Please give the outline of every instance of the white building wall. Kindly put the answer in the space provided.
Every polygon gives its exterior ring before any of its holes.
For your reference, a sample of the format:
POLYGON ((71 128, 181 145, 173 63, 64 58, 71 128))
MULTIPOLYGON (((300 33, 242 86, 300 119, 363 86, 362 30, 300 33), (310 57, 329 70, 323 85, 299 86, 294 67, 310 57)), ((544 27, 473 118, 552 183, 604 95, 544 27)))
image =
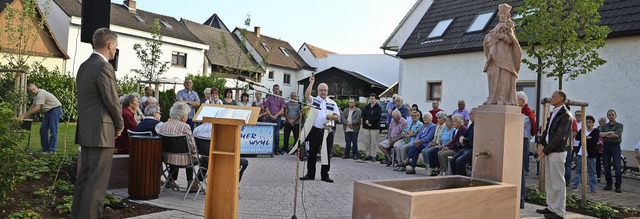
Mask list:
POLYGON ((322 71, 331 67, 335 67, 358 72, 385 85, 389 86, 398 81, 400 60, 391 56, 382 54, 331 54, 325 59, 320 59, 319 65, 316 70, 318 72, 322 71))
POLYGON ((413 7, 403 19, 401 23, 397 27, 387 41, 385 45, 382 45, 382 47, 396 47, 400 48, 406 41, 419 22, 425 14, 428 9, 433 2, 433 0, 418 0, 413 7))
MULTIPOLYGON (((587 114, 592 115, 596 118, 605 117, 608 109, 615 109, 618 114, 617 120, 625 125, 622 143, 623 150, 633 150, 640 137, 637 133, 640 129, 640 124, 633 119, 639 105, 640 100, 634 96, 640 83, 640 77, 637 73, 637 69, 640 64, 637 54, 640 43, 640 36, 610 39, 606 41, 606 46, 599 51, 600 56, 608 62, 593 72, 583 75, 572 81, 564 81, 563 88, 567 93, 569 99, 584 101, 588 101, 587 114)), ((440 107, 450 114, 457 106, 457 101, 461 99, 465 100, 468 109, 483 103, 486 99, 488 92, 486 75, 482 71, 485 59, 481 51, 465 53, 407 59, 402 60, 401 77, 399 93, 404 97, 405 103, 418 104, 423 111, 431 109, 431 105, 426 99, 426 81, 442 81, 442 100, 440 107)), ((558 88, 558 81, 549 78, 543 77, 541 88, 542 97, 550 97, 552 92, 558 88)), ((518 81, 535 81, 537 76, 524 65, 522 65, 518 81)), ((574 112, 579 108, 575 105, 570 111, 574 112)), ((536 106, 531 106, 533 110, 536 106)))
MULTIPOLYGON (((304 92, 301 85, 299 90, 298 88, 297 81, 303 78, 304 72, 307 70, 297 70, 286 68, 279 67, 275 66, 268 66, 266 75, 265 73, 261 80, 261 84, 272 90, 273 85, 278 84, 282 93, 280 94, 288 98, 291 92, 296 92, 300 96, 304 92), (290 82, 288 85, 283 83, 285 73, 291 75, 290 82), (268 71, 274 71, 274 78, 269 80, 268 76, 268 71)), ((265 89, 256 88, 262 91, 265 89)), ((310 71, 308 74, 310 75, 310 71)))
POLYGON ((303 44, 299 50, 297 51, 298 53, 304 61, 312 67, 318 67, 318 59, 316 59, 309 49, 306 44, 303 44))
MULTIPOLYGON (((163 37, 162 53, 161 60, 171 62, 172 51, 187 53, 187 67, 177 67, 173 66, 160 76, 169 78, 174 77, 183 78, 189 74, 199 75, 203 73, 204 59, 204 49, 209 47, 204 44, 190 42, 169 37, 163 37)), ((145 32, 130 29, 112 25, 111 29, 118 34, 118 49, 120 49, 118 64, 118 69, 116 72, 116 77, 121 78, 127 75, 130 77, 138 75, 130 70, 134 69, 138 69, 142 68, 140 61, 136 55, 133 46, 136 43, 144 45, 146 37, 150 38, 150 34, 145 32)), ((80 42, 79 27, 77 24, 80 22, 80 18, 72 17, 72 24, 69 29, 69 43, 67 50, 71 60, 67 62, 67 70, 72 72, 73 77, 77 74, 77 70, 82 63, 90 56, 93 51, 90 44, 80 42)))

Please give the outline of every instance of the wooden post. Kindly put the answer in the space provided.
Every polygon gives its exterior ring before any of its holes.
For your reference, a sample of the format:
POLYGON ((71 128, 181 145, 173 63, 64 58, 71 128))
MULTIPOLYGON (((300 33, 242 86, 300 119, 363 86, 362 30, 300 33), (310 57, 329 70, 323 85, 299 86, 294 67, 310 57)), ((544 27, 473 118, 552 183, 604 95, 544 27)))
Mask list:
POLYGON ((582 105, 581 108, 582 115, 581 116, 582 125, 581 130, 581 147, 582 153, 581 158, 582 164, 580 168, 582 168, 581 171, 582 175, 581 176, 581 181, 582 181, 581 185, 582 189, 581 198, 581 205, 586 206, 587 203, 586 194, 588 182, 587 167, 587 154, 586 143, 587 139, 586 132, 586 106, 582 105))
MULTIPOLYGON (((545 191, 545 174, 544 167, 545 169, 544 159, 542 158, 538 155, 539 165, 539 175, 538 190, 542 192, 545 191)), ((547 120, 549 116, 549 103, 543 101, 543 105, 544 103, 543 109, 542 120, 542 124, 540 133, 542 133, 545 131, 547 124, 547 120)), ((540 138, 545 138, 545 136, 540 136, 540 138)))

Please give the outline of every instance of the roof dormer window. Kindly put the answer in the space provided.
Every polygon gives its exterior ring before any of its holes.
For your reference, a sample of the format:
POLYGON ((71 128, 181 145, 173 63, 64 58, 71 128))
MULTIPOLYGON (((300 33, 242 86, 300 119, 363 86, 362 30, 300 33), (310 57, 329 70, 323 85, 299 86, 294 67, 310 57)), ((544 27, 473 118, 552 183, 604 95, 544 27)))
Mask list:
POLYGON ((495 13, 495 11, 492 11, 488 12, 482 12, 477 15, 476 16, 471 24, 466 31, 467 33, 472 32, 480 31, 484 30, 495 13))
POLYGON ((261 44, 266 51, 269 52, 270 51, 267 45, 268 44, 262 43, 261 44))
POLYGON ((161 22, 166 28, 171 29, 173 28, 169 23, 165 21, 161 21, 161 22))
POLYGON ((428 36, 428 38, 432 38, 441 37, 451 23, 452 23, 453 19, 449 19, 447 20, 443 20, 438 22, 437 24, 428 36))
POLYGON ((281 47, 279 47, 279 48, 285 56, 289 57, 290 55, 286 52, 285 48, 281 47))
POLYGON ((141 17, 139 15, 135 14, 134 17, 140 22, 145 23, 145 20, 141 17))

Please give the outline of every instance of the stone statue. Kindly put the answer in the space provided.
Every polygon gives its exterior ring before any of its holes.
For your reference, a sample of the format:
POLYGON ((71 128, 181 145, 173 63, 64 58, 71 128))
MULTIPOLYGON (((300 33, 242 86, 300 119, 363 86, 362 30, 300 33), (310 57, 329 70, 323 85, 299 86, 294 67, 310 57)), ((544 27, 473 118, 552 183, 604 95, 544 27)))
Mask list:
POLYGON ((511 14, 510 12, 512 7, 507 4, 500 4, 498 13, 499 19, 499 23, 484 37, 483 47, 486 60, 483 71, 487 73, 488 81, 489 95, 484 105, 516 105, 516 82, 521 64, 521 59, 522 53, 521 48, 514 34, 514 22, 510 19, 511 14))

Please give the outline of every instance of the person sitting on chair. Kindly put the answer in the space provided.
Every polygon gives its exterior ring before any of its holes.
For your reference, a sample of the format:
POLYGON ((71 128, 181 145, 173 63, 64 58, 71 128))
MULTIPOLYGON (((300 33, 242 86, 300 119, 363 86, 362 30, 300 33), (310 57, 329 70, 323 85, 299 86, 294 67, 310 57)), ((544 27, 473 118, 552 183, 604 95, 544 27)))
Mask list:
MULTIPOLYGON (((197 150, 190 126, 186 123, 192 108, 184 102, 176 102, 170 109, 170 117, 168 121, 163 124, 158 128, 157 132, 164 135, 187 135, 187 144, 191 152, 192 152, 191 159, 197 159, 197 150)), ((191 191, 197 191, 199 187, 198 182, 193 180, 193 168, 187 168, 186 173, 188 182, 187 187, 191 184, 191 191)), ((179 171, 176 166, 171 166, 169 171, 173 173, 171 176, 172 180, 167 186, 171 188, 179 188, 175 183, 177 179, 179 171)), ((173 154, 169 153, 165 155, 167 160, 178 160, 180 161, 189 160, 189 157, 184 157, 183 154, 173 154)))
POLYGON ((145 107, 144 113, 145 117, 144 118, 136 127, 134 131, 137 132, 144 132, 151 131, 154 136, 158 135, 155 128, 155 126, 162 122, 160 120, 161 116, 160 107, 156 105, 147 105, 149 106, 145 107))

